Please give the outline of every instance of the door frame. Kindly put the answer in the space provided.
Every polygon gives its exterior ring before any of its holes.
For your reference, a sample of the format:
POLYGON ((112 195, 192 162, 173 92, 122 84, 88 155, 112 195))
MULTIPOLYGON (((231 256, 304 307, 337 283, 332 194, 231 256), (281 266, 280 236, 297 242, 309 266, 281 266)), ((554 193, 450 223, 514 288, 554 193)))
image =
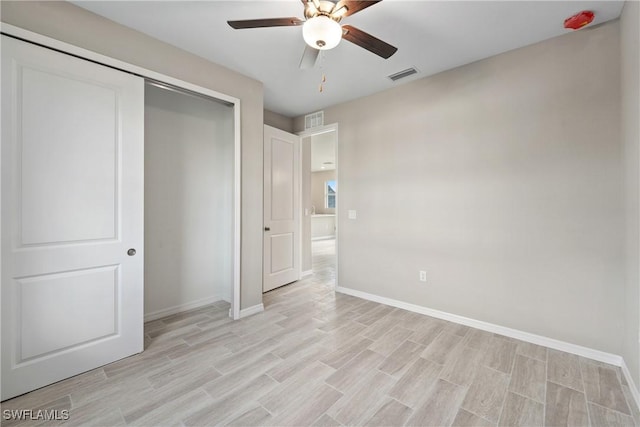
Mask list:
MULTIPOLYGON (((296 133, 301 139, 318 135, 330 132, 335 132, 335 172, 336 180, 340 187, 339 180, 339 123, 334 123, 313 128, 302 131, 296 133)), ((340 197, 340 191, 338 191, 336 195, 335 222, 335 243, 335 287, 338 287, 339 269, 338 255, 339 247, 338 243, 339 233, 339 219, 340 197)), ((300 185, 299 207, 301 218, 304 217, 304 208, 302 204, 302 185, 300 185)), ((300 249, 302 246, 302 241, 303 235, 302 230, 303 222, 301 219, 300 224, 300 249)), ((298 254, 300 266, 302 264, 302 248, 298 254)), ((300 163, 302 166, 302 148, 300 151, 300 163)), ((302 167, 300 167, 300 182, 302 182, 302 167)))
POLYGON ((234 111, 234 188, 233 221, 234 225, 233 238, 233 286, 230 316, 235 320, 240 319, 240 293, 241 221, 241 108, 240 99, 157 72, 100 54, 80 47, 29 31, 19 27, 4 23, 0 23, 0 33, 15 38, 99 64, 161 83, 167 84, 189 92, 193 92, 231 104, 234 111))

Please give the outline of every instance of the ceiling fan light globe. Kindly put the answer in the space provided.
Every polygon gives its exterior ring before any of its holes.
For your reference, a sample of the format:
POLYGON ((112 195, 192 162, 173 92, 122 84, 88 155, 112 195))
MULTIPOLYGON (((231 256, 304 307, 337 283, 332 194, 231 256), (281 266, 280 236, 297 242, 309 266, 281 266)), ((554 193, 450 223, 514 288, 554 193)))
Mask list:
POLYGON ((337 46, 342 38, 342 29, 339 23, 328 17, 324 16, 317 16, 307 20, 303 26, 303 37, 306 43, 313 48, 321 50, 328 50, 337 46))

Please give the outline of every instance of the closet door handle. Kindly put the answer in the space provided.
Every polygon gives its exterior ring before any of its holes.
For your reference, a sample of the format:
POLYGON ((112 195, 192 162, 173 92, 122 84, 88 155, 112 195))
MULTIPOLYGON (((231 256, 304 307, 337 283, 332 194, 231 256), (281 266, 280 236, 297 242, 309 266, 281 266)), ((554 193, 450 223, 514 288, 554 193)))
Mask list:
POLYGON ((264 227, 264 231, 270 231, 270 227, 264 227))
POLYGON ((136 254, 136 250, 133 248, 132 248, 128 250, 127 253, 128 256, 134 256, 136 254))

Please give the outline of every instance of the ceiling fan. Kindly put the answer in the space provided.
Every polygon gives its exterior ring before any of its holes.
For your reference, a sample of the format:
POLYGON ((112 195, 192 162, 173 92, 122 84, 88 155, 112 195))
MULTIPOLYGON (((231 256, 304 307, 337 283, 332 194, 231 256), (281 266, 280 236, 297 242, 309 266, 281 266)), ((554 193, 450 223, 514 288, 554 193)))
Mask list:
POLYGON ((342 18, 352 15, 379 2, 380 0, 363 1, 359 0, 340 0, 336 2, 328 0, 302 0, 305 20, 293 17, 227 21, 230 26, 235 29, 243 29, 288 26, 303 26, 303 37, 307 45, 303 54, 299 68, 306 69, 314 66, 321 50, 327 50, 336 47, 343 38, 385 59, 389 58, 396 52, 397 48, 351 25, 339 25, 342 18))

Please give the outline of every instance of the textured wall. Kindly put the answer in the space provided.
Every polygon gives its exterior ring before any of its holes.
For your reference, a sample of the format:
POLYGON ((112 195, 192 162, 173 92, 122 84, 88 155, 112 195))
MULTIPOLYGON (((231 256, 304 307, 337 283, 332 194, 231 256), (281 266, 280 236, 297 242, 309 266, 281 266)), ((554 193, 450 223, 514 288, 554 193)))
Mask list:
MULTIPOLYGON (((340 123, 338 219, 339 285, 617 354, 622 354, 624 267, 623 163, 620 130, 620 70, 619 23, 614 22, 595 28, 572 33, 413 82, 379 94, 325 109, 325 123, 340 123), (427 270, 428 283, 418 282, 418 270, 427 270), (357 220, 347 220, 347 210, 357 210, 357 220)), ((295 120, 296 130, 303 127, 303 116, 295 120)))
POLYGON ((292 133, 293 131, 293 119, 277 113, 264 109, 264 124, 292 133))

